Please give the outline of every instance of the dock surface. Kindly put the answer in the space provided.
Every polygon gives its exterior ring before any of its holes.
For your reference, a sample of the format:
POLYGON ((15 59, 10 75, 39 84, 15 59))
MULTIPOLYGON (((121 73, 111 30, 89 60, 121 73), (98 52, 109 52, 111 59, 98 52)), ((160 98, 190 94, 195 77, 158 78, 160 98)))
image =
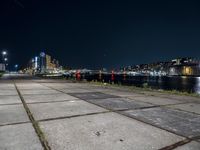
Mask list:
POLYGON ((65 80, 53 79, 43 79, 21 74, 5 74, 0 81, 0 150, 69 150, 154 150, 161 149, 166 150, 170 149, 181 150, 200 150, 200 98, 185 96, 172 95, 147 91, 138 92, 129 90, 122 87, 116 88, 86 83, 77 83, 65 80))

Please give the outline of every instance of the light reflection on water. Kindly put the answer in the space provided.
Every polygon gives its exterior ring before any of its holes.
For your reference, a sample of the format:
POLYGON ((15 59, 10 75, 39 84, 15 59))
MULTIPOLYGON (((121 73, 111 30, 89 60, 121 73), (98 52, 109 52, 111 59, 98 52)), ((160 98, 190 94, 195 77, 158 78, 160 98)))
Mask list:
MULTIPOLYGON (((200 77, 196 77, 178 76, 172 76, 166 77, 168 76, 158 77, 154 77, 136 76, 127 76, 125 80, 124 81, 124 77, 120 75, 116 76, 115 75, 114 83, 118 84, 131 85, 142 87, 145 85, 148 85, 148 87, 155 89, 171 90, 175 90, 183 92, 196 93, 200 94, 200 77)), ((96 79, 96 80, 110 83, 111 79, 111 76, 102 76, 101 80, 99 80, 99 76, 98 75, 96 76, 87 76, 86 78, 90 81, 96 79)))
POLYGON ((200 94, 200 77, 196 77, 196 81, 195 92, 199 94, 200 94))

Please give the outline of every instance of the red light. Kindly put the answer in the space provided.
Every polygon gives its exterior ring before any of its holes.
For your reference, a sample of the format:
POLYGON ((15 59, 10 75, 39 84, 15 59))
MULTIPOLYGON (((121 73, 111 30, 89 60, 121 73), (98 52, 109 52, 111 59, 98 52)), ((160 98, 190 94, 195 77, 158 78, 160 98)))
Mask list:
POLYGON ((77 70, 76 73, 76 79, 78 80, 82 79, 81 78, 80 70, 77 70))
POLYGON ((111 79, 113 82, 115 77, 114 76, 114 71, 112 70, 111 77, 111 79))

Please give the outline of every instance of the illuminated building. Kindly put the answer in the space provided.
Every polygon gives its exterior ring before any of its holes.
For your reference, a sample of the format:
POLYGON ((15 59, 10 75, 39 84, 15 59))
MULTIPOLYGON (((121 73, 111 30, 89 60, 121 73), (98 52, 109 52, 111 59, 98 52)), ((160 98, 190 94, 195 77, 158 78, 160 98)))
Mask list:
POLYGON ((56 66, 55 61, 51 61, 51 56, 46 54, 46 69, 48 70, 52 70, 56 68, 56 66))
POLYGON ((5 71, 5 64, 1 63, 0 64, 0 71, 5 71))
POLYGON ((190 66, 184 66, 182 72, 183 70, 183 75, 193 75, 193 70, 194 68, 190 66))
POLYGON ((54 58, 52 62, 52 57, 50 55, 46 54, 43 52, 41 52, 40 55, 35 57, 30 60, 26 69, 25 68, 26 72, 27 72, 31 74, 40 73, 52 73, 59 72, 57 71, 62 68, 59 66, 59 62, 55 59, 54 58))

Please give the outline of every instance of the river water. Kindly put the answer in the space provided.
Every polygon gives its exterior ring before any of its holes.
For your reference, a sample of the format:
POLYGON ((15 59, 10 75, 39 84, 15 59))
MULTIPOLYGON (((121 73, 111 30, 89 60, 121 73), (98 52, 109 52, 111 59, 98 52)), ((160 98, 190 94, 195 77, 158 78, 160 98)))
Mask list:
POLYGON ((140 76, 132 76, 114 75, 115 76, 109 75, 101 75, 103 76, 95 75, 87 75, 83 77, 83 78, 89 81, 94 80, 105 82, 113 82, 117 84, 128 85, 132 86, 131 85, 139 87, 149 87, 153 89, 173 90, 175 90, 183 92, 196 93, 200 94, 200 77, 195 77, 177 76, 173 76, 169 77, 165 76, 161 77, 140 76))

